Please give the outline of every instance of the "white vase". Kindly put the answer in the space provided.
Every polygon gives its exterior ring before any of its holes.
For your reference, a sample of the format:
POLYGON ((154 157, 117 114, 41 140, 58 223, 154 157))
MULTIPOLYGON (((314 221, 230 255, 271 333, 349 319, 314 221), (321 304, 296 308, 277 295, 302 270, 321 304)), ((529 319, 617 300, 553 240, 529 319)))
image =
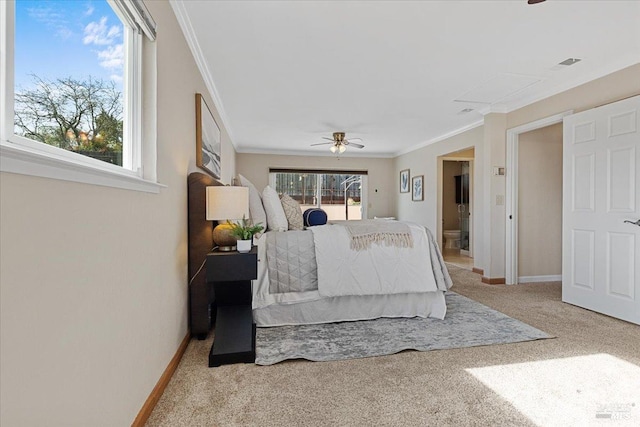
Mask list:
POLYGON ((241 253, 246 253, 251 251, 252 244, 252 240, 250 239, 248 240, 237 240, 236 247, 237 245, 237 251, 241 253))

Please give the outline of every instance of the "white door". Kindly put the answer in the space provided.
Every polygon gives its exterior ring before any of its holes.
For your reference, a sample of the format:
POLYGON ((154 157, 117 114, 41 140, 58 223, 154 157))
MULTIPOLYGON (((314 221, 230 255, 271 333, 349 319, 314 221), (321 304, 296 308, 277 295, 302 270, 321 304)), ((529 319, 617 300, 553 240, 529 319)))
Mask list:
POLYGON ((631 98, 566 117, 564 121, 563 176, 563 273, 562 298, 565 302, 635 323, 640 324, 640 221, 640 181, 640 131, 640 95, 631 98))

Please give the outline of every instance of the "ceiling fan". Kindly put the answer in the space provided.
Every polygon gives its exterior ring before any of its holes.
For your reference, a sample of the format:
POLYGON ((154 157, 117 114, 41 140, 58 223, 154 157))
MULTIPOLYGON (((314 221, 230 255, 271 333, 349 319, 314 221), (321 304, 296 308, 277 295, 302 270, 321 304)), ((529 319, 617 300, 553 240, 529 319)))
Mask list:
POLYGON ((353 141, 358 141, 362 142, 362 138, 351 138, 349 139, 345 138, 345 132, 333 132, 333 138, 324 137, 322 138, 331 142, 326 142, 311 144, 311 146, 323 145, 327 144, 331 144, 330 150, 332 153, 336 153, 340 154, 346 151, 347 146, 351 146, 362 149, 365 146, 357 143, 353 141))

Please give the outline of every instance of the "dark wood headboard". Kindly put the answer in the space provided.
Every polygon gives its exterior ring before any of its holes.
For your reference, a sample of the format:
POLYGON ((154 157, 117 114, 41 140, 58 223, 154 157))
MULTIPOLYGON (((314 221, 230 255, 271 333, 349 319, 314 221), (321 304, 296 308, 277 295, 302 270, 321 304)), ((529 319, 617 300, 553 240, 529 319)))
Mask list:
POLYGON ((190 282, 189 287, 189 322, 191 333, 201 339, 206 337, 211 327, 214 317, 214 311, 212 307, 215 297, 212 287, 206 283, 206 268, 204 267, 196 274, 213 246, 212 231, 217 223, 213 221, 206 221, 206 187, 223 185, 208 174, 197 172, 188 175, 188 269, 190 282))

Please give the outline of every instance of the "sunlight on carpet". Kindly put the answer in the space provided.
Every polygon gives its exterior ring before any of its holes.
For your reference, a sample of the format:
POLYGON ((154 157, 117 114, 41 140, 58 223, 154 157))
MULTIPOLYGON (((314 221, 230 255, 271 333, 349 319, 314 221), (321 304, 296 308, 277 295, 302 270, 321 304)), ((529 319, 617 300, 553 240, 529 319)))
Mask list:
POLYGON ((608 354, 607 353, 523 363, 467 369, 469 373, 510 403, 520 412, 536 424, 542 426, 586 426, 595 425, 640 426, 640 367, 608 354))

